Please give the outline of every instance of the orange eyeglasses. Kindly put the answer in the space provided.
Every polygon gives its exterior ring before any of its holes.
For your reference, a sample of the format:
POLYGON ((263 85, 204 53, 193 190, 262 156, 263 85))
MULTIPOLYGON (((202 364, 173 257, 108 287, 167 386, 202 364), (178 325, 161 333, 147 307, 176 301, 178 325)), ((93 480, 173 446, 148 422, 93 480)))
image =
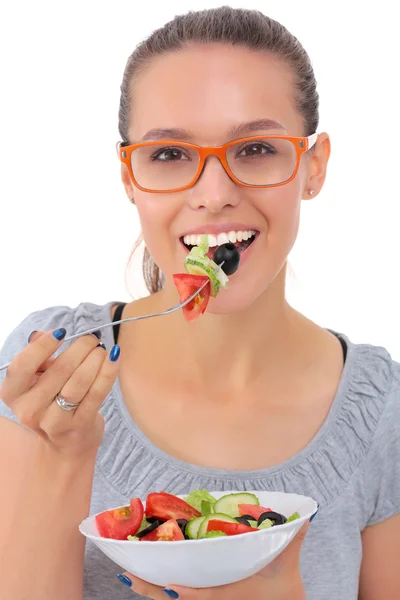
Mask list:
POLYGON ((206 159, 210 156, 217 156, 228 176, 239 185, 252 188, 266 188, 284 185, 292 181, 298 172, 301 156, 315 145, 318 135, 315 133, 307 137, 297 137, 277 135, 247 137, 232 141, 220 146, 205 147, 185 142, 170 140, 151 141, 128 145, 121 142, 117 143, 117 151, 120 161, 127 165, 131 179, 135 186, 144 192, 165 193, 182 191, 194 186, 203 171, 206 159))

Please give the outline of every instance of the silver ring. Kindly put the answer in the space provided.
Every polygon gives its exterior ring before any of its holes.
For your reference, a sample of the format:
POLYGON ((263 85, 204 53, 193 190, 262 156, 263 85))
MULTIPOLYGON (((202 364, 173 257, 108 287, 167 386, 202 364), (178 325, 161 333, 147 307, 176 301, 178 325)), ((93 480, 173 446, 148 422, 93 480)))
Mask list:
POLYGON ((58 393, 55 398, 55 400, 58 406, 64 410, 70 412, 76 410, 79 405, 79 403, 72 403, 67 401, 62 397, 60 393, 58 393))

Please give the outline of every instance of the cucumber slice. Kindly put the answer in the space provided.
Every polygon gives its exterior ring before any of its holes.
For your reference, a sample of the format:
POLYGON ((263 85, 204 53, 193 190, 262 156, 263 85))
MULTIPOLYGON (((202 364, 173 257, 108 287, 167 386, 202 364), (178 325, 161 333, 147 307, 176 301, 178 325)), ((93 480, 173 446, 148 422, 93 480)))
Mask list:
POLYGON ((241 493, 237 493, 225 495, 216 502, 215 507, 216 512, 235 517, 239 515, 238 504, 247 504, 258 505, 260 504, 258 499, 255 495, 250 493, 243 492, 241 493))
POLYGON ((300 518, 300 514, 297 512, 294 513, 290 516, 289 517, 286 522, 290 522, 300 518))
MULTIPOLYGON (((226 522, 237 523, 236 519, 235 519, 228 515, 221 513, 216 512, 209 515, 204 518, 198 530, 198 538, 203 538, 207 532, 207 528, 210 520, 217 520, 226 522)), ((187 528, 186 531, 187 533, 187 528)))
MULTIPOLYGON (((273 526, 273 521, 269 519, 265 519, 258 527, 258 529, 262 529, 269 528, 273 526)), ((256 526, 257 528, 257 523, 256 526)))
POLYGON ((191 539, 197 539, 200 526, 202 522, 206 517, 201 516, 203 517, 198 517, 191 520, 190 520, 186 526, 185 531, 186 535, 191 539))
POLYGON ((186 270, 189 274, 207 276, 210 280, 210 289, 212 297, 216 297, 219 291, 220 287, 220 283, 218 279, 211 269, 200 262, 200 259, 192 260, 194 259, 187 259, 184 265, 186 270))

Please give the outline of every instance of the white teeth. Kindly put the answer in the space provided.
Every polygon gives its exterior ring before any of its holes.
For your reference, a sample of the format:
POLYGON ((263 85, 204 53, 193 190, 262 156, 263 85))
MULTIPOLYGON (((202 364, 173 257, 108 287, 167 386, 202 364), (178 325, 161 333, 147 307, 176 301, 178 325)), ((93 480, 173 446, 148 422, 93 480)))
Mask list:
POLYGON ((217 238, 218 237, 212 234, 208 234, 208 242, 210 247, 213 247, 218 245, 217 238))
POLYGON ((251 230, 243 231, 235 231, 223 232, 217 235, 211 234, 197 234, 187 235, 182 238, 185 244, 193 246, 199 246, 201 243, 201 238, 206 235, 209 247, 213 247, 221 245, 229 242, 233 243, 245 241, 251 238, 256 235, 256 231, 251 230))
POLYGON ((217 239, 218 245, 221 245, 229 242, 229 235, 226 233, 220 233, 219 235, 218 233, 217 239))

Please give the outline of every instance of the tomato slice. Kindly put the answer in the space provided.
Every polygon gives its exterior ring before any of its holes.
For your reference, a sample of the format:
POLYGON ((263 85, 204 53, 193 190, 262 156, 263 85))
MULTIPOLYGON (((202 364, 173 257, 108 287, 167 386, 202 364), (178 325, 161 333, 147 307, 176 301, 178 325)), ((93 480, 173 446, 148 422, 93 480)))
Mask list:
POLYGON ((214 531, 220 531, 224 533, 228 536, 238 535, 239 534, 253 532, 259 529, 251 527, 241 523, 235 523, 222 521, 214 519, 216 520, 210 520, 207 527, 207 532, 214 531))
POLYGON ((165 522, 171 519, 183 519, 190 520, 196 517, 200 517, 201 513, 183 500, 173 495, 163 492, 159 493, 149 493, 146 500, 146 517, 154 517, 165 522))
POLYGON ((96 516, 95 518, 99 533, 102 537, 122 540, 126 540, 129 535, 135 535, 140 527, 144 514, 144 508, 142 502, 139 498, 135 498, 130 501, 130 506, 126 506, 121 508, 106 511, 96 516))
POLYGON ((268 508, 261 507, 257 505, 245 504, 239 504, 238 506, 239 512, 239 516, 249 515, 252 516, 257 522, 262 513, 271 512, 272 509, 268 508))
POLYGON ((179 541, 185 539, 183 534, 176 520, 172 519, 167 521, 145 536, 141 537, 139 541, 179 541))
POLYGON ((205 312, 210 298, 210 281, 207 276, 186 274, 182 273, 180 274, 174 274, 173 279, 178 291, 181 303, 188 298, 208 280, 208 284, 203 289, 190 303, 182 308, 184 316, 187 321, 193 321, 205 312))

